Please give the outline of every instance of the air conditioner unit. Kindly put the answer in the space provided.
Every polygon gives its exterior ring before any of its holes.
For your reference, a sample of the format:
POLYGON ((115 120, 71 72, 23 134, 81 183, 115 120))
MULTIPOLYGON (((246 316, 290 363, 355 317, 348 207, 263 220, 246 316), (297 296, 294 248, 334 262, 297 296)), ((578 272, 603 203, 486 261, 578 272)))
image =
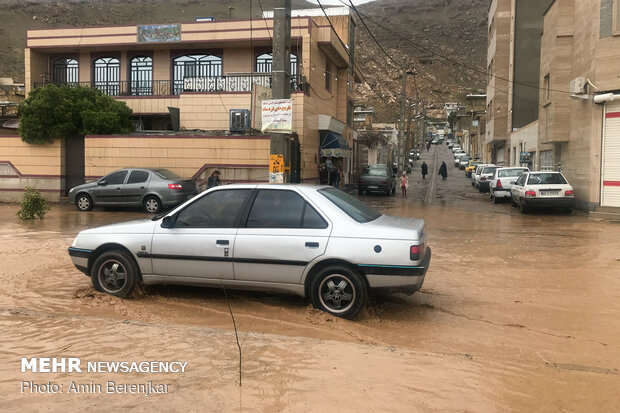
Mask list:
POLYGON ((244 132, 248 130, 250 126, 250 111, 246 109, 231 109, 230 112, 230 128, 229 128, 231 132, 244 132))
POLYGON ((573 95, 587 94, 587 80, 584 78, 579 77, 574 79, 570 82, 570 94, 573 95))

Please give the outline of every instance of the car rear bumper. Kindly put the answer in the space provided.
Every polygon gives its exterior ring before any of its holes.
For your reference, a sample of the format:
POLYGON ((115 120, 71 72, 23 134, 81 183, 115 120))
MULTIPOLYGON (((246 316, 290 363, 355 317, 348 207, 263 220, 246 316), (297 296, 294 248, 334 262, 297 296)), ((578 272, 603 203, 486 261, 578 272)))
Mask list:
POLYGON ((511 196, 511 191, 507 190, 500 190, 494 189, 493 192, 493 196, 497 198, 510 198, 511 196))
POLYGON ((68 252, 75 267, 86 275, 90 275, 88 272, 88 267, 89 259, 92 254, 92 250, 70 247, 69 246, 68 252))
POLYGON ((416 266, 397 266, 385 265, 381 266, 373 265, 359 265, 358 268, 366 275, 370 288, 390 292, 399 292, 412 294, 420 289, 424 281, 425 275, 429 267, 431 259, 431 249, 427 248, 425 256, 421 263, 416 266))
POLYGON ((488 189, 490 186, 490 182, 488 181, 483 181, 479 180, 478 182, 478 186, 481 188, 486 189, 484 188, 488 189))
POLYGON ((364 191, 371 192, 385 192, 389 190, 391 191, 392 190, 392 186, 383 184, 371 185, 373 184, 361 184, 360 186, 359 184, 359 189, 364 191))
POLYGON ((555 198, 544 198, 540 197, 538 198, 522 198, 526 206, 531 207, 565 207, 572 208, 574 204, 574 198, 559 197, 555 198))

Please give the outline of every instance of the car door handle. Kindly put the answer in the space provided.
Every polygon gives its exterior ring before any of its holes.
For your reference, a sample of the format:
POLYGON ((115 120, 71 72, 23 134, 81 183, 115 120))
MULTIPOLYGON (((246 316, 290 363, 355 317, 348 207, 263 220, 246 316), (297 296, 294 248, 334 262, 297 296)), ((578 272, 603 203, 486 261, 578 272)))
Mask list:
POLYGON ((118 187, 115 189, 119 191, 122 189, 119 187, 118 187))
POLYGON ((216 245, 229 245, 229 240, 217 240, 216 243, 216 245))
POLYGON ((305 245, 308 248, 319 248, 319 243, 317 242, 306 242, 305 245))
POLYGON ((141 186, 140 189, 145 189, 145 187, 143 186, 141 186))

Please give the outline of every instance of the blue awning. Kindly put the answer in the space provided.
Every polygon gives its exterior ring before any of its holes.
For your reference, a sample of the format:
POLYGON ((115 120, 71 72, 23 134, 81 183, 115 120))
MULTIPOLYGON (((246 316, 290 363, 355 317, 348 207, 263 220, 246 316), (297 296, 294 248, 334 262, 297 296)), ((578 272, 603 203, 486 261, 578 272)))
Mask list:
POLYGON ((331 131, 328 131, 324 137, 321 142, 320 149, 351 149, 342 135, 331 131))

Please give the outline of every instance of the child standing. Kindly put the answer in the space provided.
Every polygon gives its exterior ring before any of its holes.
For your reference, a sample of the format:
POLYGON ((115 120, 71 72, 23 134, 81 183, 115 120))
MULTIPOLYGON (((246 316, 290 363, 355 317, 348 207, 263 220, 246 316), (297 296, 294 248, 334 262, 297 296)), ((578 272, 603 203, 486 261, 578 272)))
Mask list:
POLYGON ((404 173, 403 171, 401 178, 401 191, 403 196, 406 196, 406 192, 408 183, 408 178, 405 171, 404 173))

